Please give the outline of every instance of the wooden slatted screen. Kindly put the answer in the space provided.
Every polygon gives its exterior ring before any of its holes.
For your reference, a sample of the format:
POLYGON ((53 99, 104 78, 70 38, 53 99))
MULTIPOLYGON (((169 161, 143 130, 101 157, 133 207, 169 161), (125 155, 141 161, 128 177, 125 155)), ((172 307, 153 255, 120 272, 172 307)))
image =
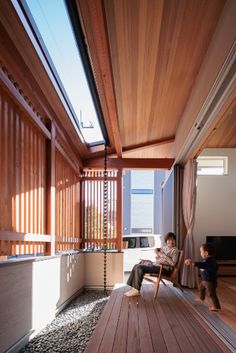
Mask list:
POLYGON ((56 242, 55 247, 56 251, 62 251, 72 249, 79 249, 80 245, 79 241, 80 233, 80 182, 79 177, 69 165, 60 153, 56 150, 56 242))
MULTIPOLYGON (((18 108, 4 91, 0 88, 0 185, 0 230, 25 233, 45 234, 45 140, 44 136, 33 126, 25 115, 18 108)), ((6 254, 8 255, 38 253, 44 252, 44 243, 39 241, 35 243, 23 242, 19 241, 1 240, 0 249, 2 255, 6 254)))
MULTIPOLYGON (((104 241, 103 236, 103 202, 104 204, 103 192, 104 178, 103 171, 85 170, 82 179, 82 200, 83 204, 82 207, 83 211, 82 213, 83 235, 83 248, 88 249, 102 249, 104 241)), ((117 171, 108 171, 107 181, 108 185, 108 214, 107 243, 107 249, 117 249, 117 221, 116 217, 117 203, 117 171)))
MULTIPOLYGON (((46 235, 47 220, 46 214, 50 210, 46 202, 47 198, 46 175, 46 152, 46 139, 36 126, 32 124, 30 118, 24 114, 5 91, 0 88, 0 204, 0 256, 34 255, 47 253, 46 243, 52 241, 50 237, 46 235)), ((55 251, 61 251, 80 248, 80 178, 76 172, 78 165, 68 154, 57 139, 56 160, 55 164, 56 176, 56 228, 55 251), (59 151, 63 151, 66 160, 59 151)))

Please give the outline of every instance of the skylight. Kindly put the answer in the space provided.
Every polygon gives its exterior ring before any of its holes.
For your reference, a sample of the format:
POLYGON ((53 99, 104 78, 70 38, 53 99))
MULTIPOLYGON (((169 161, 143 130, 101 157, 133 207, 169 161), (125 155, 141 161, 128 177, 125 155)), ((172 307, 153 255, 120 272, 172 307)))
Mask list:
POLYGON ((65 5, 64 0, 20 0, 27 11, 27 6, 35 22, 37 29, 42 38, 37 38, 44 43, 52 61, 69 100, 72 106, 74 114, 84 139, 87 144, 96 144, 103 143, 104 140, 98 118, 94 103, 87 80, 84 69, 71 25, 65 5))

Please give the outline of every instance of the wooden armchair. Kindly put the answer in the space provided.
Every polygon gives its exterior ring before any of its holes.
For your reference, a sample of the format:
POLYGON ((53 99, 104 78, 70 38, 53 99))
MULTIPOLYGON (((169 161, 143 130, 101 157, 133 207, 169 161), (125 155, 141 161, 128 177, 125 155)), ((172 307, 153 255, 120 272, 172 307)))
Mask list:
POLYGON ((173 283, 174 286, 177 287, 183 291, 183 290, 180 284, 178 283, 177 278, 178 271, 180 267, 183 256, 183 250, 180 250, 179 253, 178 261, 174 268, 174 269, 170 276, 165 276, 162 274, 162 270, 163 266, 161 264, 160 266, 160 270, 159 274, 145 274, 144 279, 151 283, 155 284, 154 295, 154 299, 156 299, 158 292, 160 281, 165 285, 167 284, 163 281, 166 280, 167 280, 173 283))

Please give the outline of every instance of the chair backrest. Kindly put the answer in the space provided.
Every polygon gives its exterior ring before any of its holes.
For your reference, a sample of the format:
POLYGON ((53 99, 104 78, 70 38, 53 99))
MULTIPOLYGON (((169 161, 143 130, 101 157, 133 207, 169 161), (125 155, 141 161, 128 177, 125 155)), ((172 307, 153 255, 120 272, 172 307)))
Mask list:
POLYGON ((173 272, 172 272, 170 277, 171 279, 175 279, 176 277, 181 264, 184 252, 185 251, 181 250, 179 252, 178 260, 174 268, 173 272))

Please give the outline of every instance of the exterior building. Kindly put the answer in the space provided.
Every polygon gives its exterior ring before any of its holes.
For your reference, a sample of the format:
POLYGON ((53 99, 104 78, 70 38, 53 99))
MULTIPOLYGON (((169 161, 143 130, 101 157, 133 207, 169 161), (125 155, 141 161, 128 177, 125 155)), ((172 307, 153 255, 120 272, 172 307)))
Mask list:
POLYGON ((126 172, 123 178, 123 235, 136 234, 162 234, 162 196, 161 185, 165 178, 165 172, 156 170, 133 170, 126 172))

